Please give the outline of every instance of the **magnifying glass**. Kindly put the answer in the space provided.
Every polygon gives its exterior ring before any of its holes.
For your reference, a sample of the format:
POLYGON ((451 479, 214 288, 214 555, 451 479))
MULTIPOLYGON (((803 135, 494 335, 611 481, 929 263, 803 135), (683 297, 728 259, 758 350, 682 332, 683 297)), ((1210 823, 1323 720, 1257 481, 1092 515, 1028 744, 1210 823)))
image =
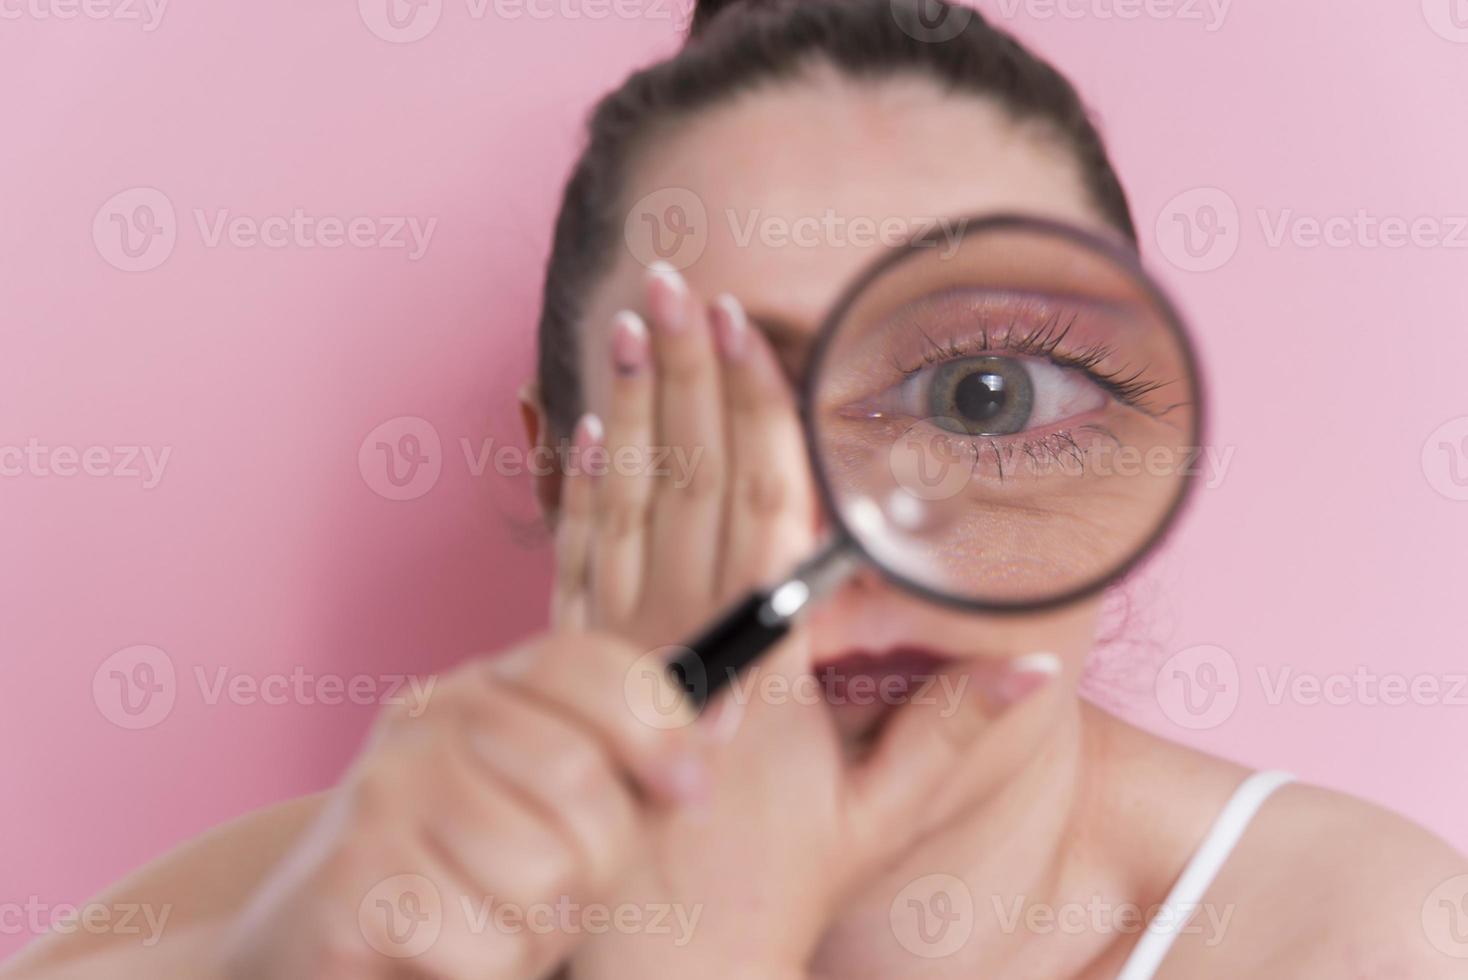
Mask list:
POLYGON ((686 645, 668 666, 695 705, 701 708, 742 670, 787 635, 804 612, 866 565, 900 587, 940 604, 984 613, 1022 613, 1054 608, 1092 595, 1123 576, 1159 543, 1187 497, 1202 442, 1201 382, 1193 348, 1177 310, 1128 248, 1089 232, 1045 219, 999 214, 952 222, 942 237, 920 237, 884 255, 845 291, 817 335, 801 394, 801 412, 815 483, 833 531, 824 547, 782 581, 744 597, 686 645))

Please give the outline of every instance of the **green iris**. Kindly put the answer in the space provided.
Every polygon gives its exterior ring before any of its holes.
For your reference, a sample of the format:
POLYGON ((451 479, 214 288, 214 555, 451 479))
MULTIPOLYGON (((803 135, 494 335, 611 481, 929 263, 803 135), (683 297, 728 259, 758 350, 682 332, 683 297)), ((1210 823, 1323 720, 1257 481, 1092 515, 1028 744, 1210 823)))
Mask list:
POLYGON ((1034 386, 1028 372, 1018 360, 989 356, 950 360, 935 368, 927 391, 928 414, 936 424, 948 431, 972 435, 1007 435, 1022 431, 1027 427, 1034 405, 1034 386))

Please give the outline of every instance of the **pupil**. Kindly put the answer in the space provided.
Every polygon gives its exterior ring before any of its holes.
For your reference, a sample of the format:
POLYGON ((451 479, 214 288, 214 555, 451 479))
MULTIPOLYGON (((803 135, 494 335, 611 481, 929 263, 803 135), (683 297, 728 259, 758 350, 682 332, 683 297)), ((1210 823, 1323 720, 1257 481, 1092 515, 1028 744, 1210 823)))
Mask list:
POLYGON ((954 390, 953 397, 955 406, 966 419, 975 422, 987 422, 1002 414, 1008 397, 1004 378, 1000 375, 991 373, 974 373, 963 379, 954 390))

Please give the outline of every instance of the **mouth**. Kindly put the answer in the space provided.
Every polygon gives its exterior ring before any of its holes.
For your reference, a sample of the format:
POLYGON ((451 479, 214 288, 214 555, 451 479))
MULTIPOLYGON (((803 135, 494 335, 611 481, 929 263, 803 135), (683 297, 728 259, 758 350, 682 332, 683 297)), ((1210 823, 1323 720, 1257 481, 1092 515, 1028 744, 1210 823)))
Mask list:
POLYGON ((843 737, 853 742, 868 743, 878 732, 882 724, 895 710, 929 689, 940 675, 965 658, 930 647, 903 645, 881 651, 853 648, 834 652, 830 657, 818 657, 813 671, 843 737))
POLYGON ((814 671, 825 692, 828 702, 834 705, 891 694, 897 698, 904 697, 922 683, 927 683, 960 660, 957 656, 928 647, 905 645, 878 652, 862 649, 839 650, 833 657, 817 660, 814 671))

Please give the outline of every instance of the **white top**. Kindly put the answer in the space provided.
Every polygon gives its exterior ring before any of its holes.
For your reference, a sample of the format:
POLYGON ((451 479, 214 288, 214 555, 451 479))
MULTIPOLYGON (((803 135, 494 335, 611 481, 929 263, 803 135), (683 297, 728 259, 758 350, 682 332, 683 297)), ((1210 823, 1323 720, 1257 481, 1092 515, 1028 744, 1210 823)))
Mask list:
POLYGON ((1264 771, 1252 774, 1239 787, 1220 813, 1210 830, 1182 873, 1120 972, 1116 980, 1152 980, 1178 935, 1201 903, 1208 889, 1263 803, 1276 789, 1293 781, 1295 777, 1280 771, 1264 771))

